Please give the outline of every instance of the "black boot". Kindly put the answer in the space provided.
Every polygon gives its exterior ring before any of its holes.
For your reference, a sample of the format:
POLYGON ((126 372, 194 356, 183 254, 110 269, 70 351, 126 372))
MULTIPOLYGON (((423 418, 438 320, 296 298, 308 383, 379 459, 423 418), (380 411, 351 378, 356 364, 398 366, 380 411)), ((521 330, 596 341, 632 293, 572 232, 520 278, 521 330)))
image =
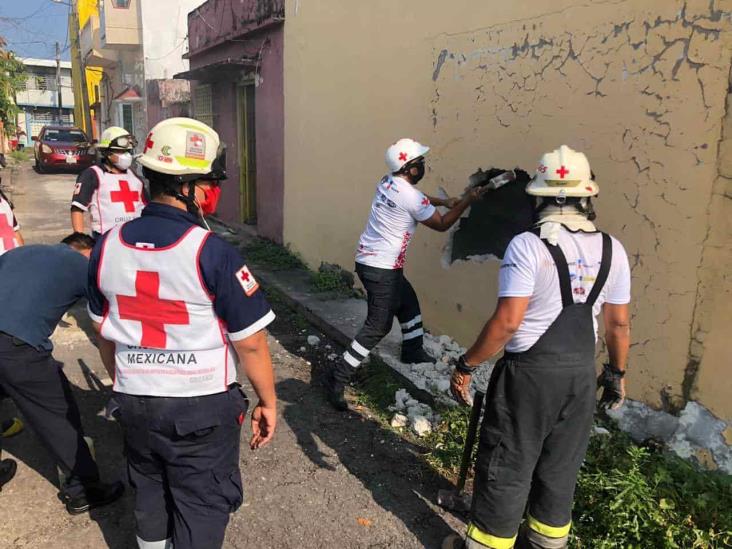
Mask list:
POLYGON ((4 459, 0 461, 0 491, 3 485, 7 484, 14 476, 17 470, 17 462, 12 459, 4 459))
POLYGON ((120 482, 105 483, 98 481, 84 487, 83 493, 75 496, 70 496, 64 493, 63 490, 59 493, 59 498, 64 503, 68 513, 73 515, 80 514, 105 505, 112 503, 121 497, 124 492, 124 485, 120 482))
POLYGON ((346 388, 355 369, 342 359, 336 366, 332 368, 328 374, 327 385, 327 396, 329 401, 334 408, 339 411, 348 411, 348 404, 344 393, 346 388))
POLYGON ((437 361, 433 357, 426 352, 423 347, 411 348, 405 348, 403 345, 401 355, 401 362, 407 364, 429 363, 433 364, 437 361))

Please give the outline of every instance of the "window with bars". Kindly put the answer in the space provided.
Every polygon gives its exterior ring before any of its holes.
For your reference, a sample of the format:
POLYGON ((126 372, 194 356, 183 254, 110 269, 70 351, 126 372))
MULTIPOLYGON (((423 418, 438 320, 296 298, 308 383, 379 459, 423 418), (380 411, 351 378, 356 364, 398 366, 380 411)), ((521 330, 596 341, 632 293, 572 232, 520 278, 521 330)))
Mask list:
POLYGON ((212 91, 211 85, 200 85, 195 88, 193 106, 194 118, 212 127, 214 126, 213 122, 212 91))

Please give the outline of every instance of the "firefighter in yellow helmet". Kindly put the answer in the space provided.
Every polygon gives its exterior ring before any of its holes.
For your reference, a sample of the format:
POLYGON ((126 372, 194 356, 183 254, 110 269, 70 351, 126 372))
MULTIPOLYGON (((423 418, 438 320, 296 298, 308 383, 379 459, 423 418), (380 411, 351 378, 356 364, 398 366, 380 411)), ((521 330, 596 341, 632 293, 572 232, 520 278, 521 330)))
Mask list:
POLYGON ((100 355, 114 383, 110 410, 114 409, 124 432, 129 477, 136 494, 135 512, 138 544, 141 549, 204 549, 221 547, 230 514, 240 506, 243 496, 239 466, 240 432, 249 404, 237 381, 237 362, 251 383, 259 399, 252 411, 250 448, 259 449, 272 439, 276 422, 276 402, 272 364, 264 329, 275 317, 256 281, 237 250, 204 227, 203 216, 215 212, 222 180, 226 179, 225 152, 215 131, 201 122, 184 117, 163 120, 150 131, 140 161, 153 198, 138 218, 113 228, 98 241, 90 258, 89 313, 99 333, 100 355))
POLYGON ((77 232, 85 232, 84 216, 87 211, 90 215, 91 221, 91 234, 95 239, 116 225, 138 217, 148 199, 144 184, 130 168, 133 161, 133 153, 137 143, 136 138, 120 127, 109 127, 103 133, 97 148, 99 155, 98 163, 81 172, 77 179, 71 204, 71 221, 73 230, 77 232))
POLYGON ((605 405, 615 408, 621 406, 625 395, 624 376, 629 346, 630 271, 626 253, 619 241, 595 228, 592 198, 600 192, 585 155, 564 145, 544 155, 526 192, 535 198, 537 224, 532 230, 513 237, 503 259, 499 276, 499 297, 496 309, 473 345, 459 360, 451 380, 452 393, 460 403, 469 403, 471 375, 478 366, 504 348, 504 354, 491 374, 480 436, 473 501, 466 541, 452 535, 443 542, 444 549, 463 547, 471 549, 560 549, 567 546, 577 473, 585 455, 593 419, 597 385, 594 365, 598 314, 603 316, 609 359, 599 379, 605 405))

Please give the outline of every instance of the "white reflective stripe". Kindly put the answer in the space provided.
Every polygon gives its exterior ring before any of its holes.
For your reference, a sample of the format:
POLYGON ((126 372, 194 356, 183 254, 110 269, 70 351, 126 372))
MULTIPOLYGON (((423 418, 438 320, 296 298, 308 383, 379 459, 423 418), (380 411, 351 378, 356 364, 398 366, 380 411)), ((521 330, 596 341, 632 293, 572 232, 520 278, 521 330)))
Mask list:
POLYGON ((87 303, 87 310, 88 314, 92 321, 96 322, 97 324, 101 324, 104 320, 103 316, 96 315, 95 312, 94 314, 87 303))
POLYGON ((228 334, 230 341, 239 341, 245 339, 250 336, 253 335, 263 329, 273 321, 275 320, 275 315, 271 309, 268 313, 248 327, 242 330, 228 334))
POLYGON ((422 321, 422 319, 421 314, 416 316, 411 320, 405 323, 401 323, 401 327, 404 329, 408 329, 420 322, 422 321))
POLYGON ((136 538, 139 549, 173 549, 172 539, 170 538, 158 541, 147 541, 143 540, 137 535, 136 538))
POLYGON ((413 339, 417 337, 421 336, 425 333, 424 332, 423 328, 419 328, 417 329, 407 333, 403 334, 403 340, 408 340, 413 339))
POLYGON ((85 212, 88 211, 88 206, 86 206, 77 201, 73 201, 71 205, 72 206, 77 208, 85 212))
POLYGON ((351 346, 356 352, 364 357, 368 356, 370 351, 361 345, 355 340, 353 340, 351 344, 351 346))
POLYGON ((350 365, 355 368, 359 366, 360 365, 360 361, 352 356, 348 351, 346 351, 343 356, 344 360, 350 365))

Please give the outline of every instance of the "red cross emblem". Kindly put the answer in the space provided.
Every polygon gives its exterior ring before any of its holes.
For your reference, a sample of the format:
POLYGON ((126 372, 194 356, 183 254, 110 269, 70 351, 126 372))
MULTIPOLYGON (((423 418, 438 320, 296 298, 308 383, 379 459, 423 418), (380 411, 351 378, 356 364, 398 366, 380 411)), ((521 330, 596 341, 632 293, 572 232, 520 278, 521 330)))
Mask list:
POLYGON ((408 157, 406 152, 400 152, 398 157, 399 161, 407 161, 407 159, 408 157))
POLYGON ((563 165, 560 167, 561 168, 556 170, 556 173, 559 174, 560 178, 560 179, 564 179, 567 174, 570 173, 569 170, 567 170, 563 165))
POLYGON ((151 139, 153 134, 149 133, 146 140, 145 147, 143 153, 152 148, 153 148, 154 144, 154 143, 151 139))
POLYGON ((160 299, 159 294, 160 284, 159 273, 147 271, 138 271, 136 275, 135 288, 136 296, 116 296, 120 318, 124 320, 140 321, 142 325, 142 338, 140 344, 143 347, 166 349, 167 336, 164 325, 189 325, 189 317, 185 302, 181 301, 160 299))
POLYGON ((249 272, 245 270, 246 271, 240 271, 240 276, 243 282, 249 282, 251 277, 249 272))
POLYGON ((111 201, 114 203, 124 203, 125 212, 135 212, 135 203, 140 201, 140 193, 137 191, 133 191, 130 189, 128 181, 124 180, 120 180, 120 186, 119 190, 110 192, 111 201))
POLYGON ((0 215, 0 241, 2 241, 3 247, 5 251, 15 248, 15 233, 12 226, 9 224, 7 219, 5 215, 0 215))
POLYGON ((203 142, 203 138, 201 135, 197 134, 192 134, 190 138, 190 140, 194 145, 198 145, 203 142))
POLYGON ((424 197, 421 202, 421 205, 424 206, 428 206, 430 203, 428 198, 426 197, 424 197))

